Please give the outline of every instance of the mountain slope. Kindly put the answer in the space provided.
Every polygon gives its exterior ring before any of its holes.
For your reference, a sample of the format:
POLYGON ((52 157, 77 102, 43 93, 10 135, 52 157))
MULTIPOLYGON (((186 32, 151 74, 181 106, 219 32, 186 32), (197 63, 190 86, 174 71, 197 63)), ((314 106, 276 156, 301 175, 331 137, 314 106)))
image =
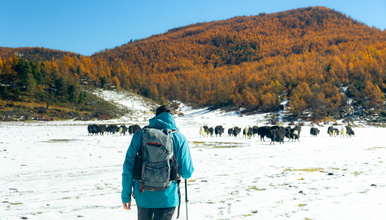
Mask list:
POLYGON ((52 49, 35 47, 33 48, 31 47, 13 48, 0 47, 0 57, 7 58, 15 56, 13 55, 27 59, 31 61, 35 60, 40 61, 44 60, 46 61, 50 61, 53 59, 51 58, 58 59, 63 59, 64 56, 77 56, 77 54, 76 53, 57 50, 52 49))
POLYGON ((185 63, 192 65, 204 65, 210 63, 215 67, 229 64, 236 65, 244 62, 257 61, 267 57, 284 56, 306 52, 317 52, 323 54, 331 54, 331 45, 339 45, 344 46, 339 50, 354 50, 348 46, 353 43, 361 45, 371 45, 376 42, 386 40, 386 35, 382 31, 372 28, 353 20, 338 12, 322 7, 312 7, 271 14, 261 14, 257 16, 245 17, 236 17, 231 19, 206 23, 200 23, 170 30, 166 33, 157 35, 110 50, 93 55, 93 57, 126 62, 130 66, 136 66, 146 71, 153 67, 154 72, 166 72, 190 68, 185 63))
POLYGON ((278 109, 282 99, 289 98, 291 111, 296 116, 302 115, 305 110, 318 111, 315 118, 338 114, 349 111, 345 107, 346 100, 339 88, 349 87, 348 96, 354 99, 359 108, 383 108, 384 93, 386 88, 382 74, 385 64, 386 33, 351 19, 343 14, 324 7, 312 7, 271 14, 261 14, 257 16, 232 18, 228 20, 196 24, 171 30, 166 33, 157 35, 93 55, 93 59, 105 61, 113 69, 106 76, 119 78, 120 86, 130 88, 152 98, 163 97, 170 99, 176 99, 199 106, 223 107, 228 106, 253 110, 262 110, 269 111, 278 109), (368 95, 375 92, 377 97, 369 99, 368 95))

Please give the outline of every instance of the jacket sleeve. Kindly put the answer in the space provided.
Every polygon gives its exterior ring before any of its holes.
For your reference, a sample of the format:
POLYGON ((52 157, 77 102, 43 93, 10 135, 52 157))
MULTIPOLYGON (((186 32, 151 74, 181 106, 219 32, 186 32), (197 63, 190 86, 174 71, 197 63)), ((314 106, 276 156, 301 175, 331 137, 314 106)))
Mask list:
POLYGON ((186 138, 182 133, 178 132, 176 132, 174 136, 174 138, 173 142, 175 143, 173 147, 174 147, 174 151, 176 154, 178 169, 181 176, 185 179, 187 179, 191 177, 193 173, 194 169, 189 146, 188 142, 186 138))
POLYGON ((126 154, 124 163, 123 163, 122 184, 122 191, 121 195, 122 203, 124 203, 131 202, 131 198, 133 182, 132 174, 134 165, 135 157, 136 154, 140 148, 141 136, 142 132, 140 131, 134 134, 132 138, 131 142, 126 154))

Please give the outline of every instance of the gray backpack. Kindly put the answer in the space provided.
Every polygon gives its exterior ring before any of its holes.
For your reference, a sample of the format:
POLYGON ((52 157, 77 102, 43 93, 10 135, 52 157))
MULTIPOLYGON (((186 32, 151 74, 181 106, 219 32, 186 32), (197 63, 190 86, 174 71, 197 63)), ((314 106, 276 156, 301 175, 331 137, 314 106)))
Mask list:
POLYGON ((133 179, 138 179, 141 183, 141 191, 145 190, 150 191, 161 191, 167 189, 171 185, 174 180, 178 180, 179 178, 176 159, 173 150, 173 144, 172 135, 175 131, 168 129, 148 128, 142 129, 142 134, 141 147, 136 156, 133 173, 133 179))

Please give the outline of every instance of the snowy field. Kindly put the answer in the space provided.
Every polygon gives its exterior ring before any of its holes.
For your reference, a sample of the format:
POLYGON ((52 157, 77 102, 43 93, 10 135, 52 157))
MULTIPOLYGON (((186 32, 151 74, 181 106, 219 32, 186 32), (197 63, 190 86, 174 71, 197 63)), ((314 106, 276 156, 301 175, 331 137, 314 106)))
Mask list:
MULTIPOLYGON (((193 220, 206 219, 329 219, 386 219, 386 146, 385 140, 386 129, 362 126, 354 127, 355 138, 331 137, 327 134, 327 126, 318 128, 322 131, 317 138, 309 134, 311 128, 308 124, 302 128, 300 142, 290 142, 286 139, 285 144, 270 145, 270 141, 261 142, 257 136, 247 139, 225 135, 221 137, 200 137, 198 132, 201 125, 211 126, 222 125, 227 129, 233 126, 263 125, 263 116, 240 116, 236 114, 226 114, 218 111, 192 110, 183 106, 184 117, 176 117, 177 126, 188 137, 195 169, 192 178, 188 180, 188 217, 193 220)), ((120 198, 122 166, 125 154, 131 139, 130 135, 122 136, 118 135, 88 136, 87 124, 135 124, 146 125, 148 119, 152 117, 151 106, 124 96, 118 96, 110 92, 103 94, 106 99, 115 101, 134 110, 133 114, 118 120, 90 122, 67 121, 53 122, 0 122, 0 219, 110 219, 114 220, 135 219, 137 214, 135 202, 133 202, 131 211, 123 210, 120 198)), ((186 205, 184 200, 181 205, 181 219, 186 219, 186 205)), ((184 183, 182 185, 182 197, 185 197, 184 183)))

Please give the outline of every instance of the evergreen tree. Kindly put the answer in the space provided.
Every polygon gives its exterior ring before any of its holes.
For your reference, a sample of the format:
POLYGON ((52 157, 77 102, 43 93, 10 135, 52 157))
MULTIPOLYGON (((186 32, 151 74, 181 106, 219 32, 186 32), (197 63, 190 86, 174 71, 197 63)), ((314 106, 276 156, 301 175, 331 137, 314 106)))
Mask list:
POLYGON ((72 111, 74 111, 74 103, 77 102, 77 97, 78 99, 76 88, 74 85, 70 84, 67 89, 68 97, 68 101, 72 103, 72 111))
POLYGON ((79 77, 80 75, 81 77, 82 71, 79 65, 78 66, 76 71, 79 77))
POLYGON ((28 82, 29 78, 28 74, 32 74, 32 70, 31 66, 29 62, 24 60, 25 59, 19 59, 15 69, 17 73, 18 78, 18 82, 17 84, 20 89, 20 91, 24 91, 28 90, 28 82))
POLYGON ((9 98, 10 92, 9 94, 8 86, 1 86, 0 88, 0 92, 1 98, 5 100, 9 98))
POLYGON ((38 62, 33 62, 31 66, 32 70, 32 73, 37 84, 44 84, 43 81, 43 76, 41 72, 40 66, 38 62))
POLYGON ((28 74, 28 84, 27 89, 29 100, 30 102, 31 100, 31 99, 34 95, 34 94, 36 91, 37 90, 34 76, 32 74, 28 74))
POLYGON ((55 93, 57 96, 63 98, 63 95, 66 93, 65 88, 65 83, 63 78, 62 77, 58 77, 60 78, 55 79, 54 83, 56 92, 55 93))
POLYGON ((107 82, 107 81, 105 76, 101 76, 100 79, 101 84, 101 88, 104 88, 107 82))

